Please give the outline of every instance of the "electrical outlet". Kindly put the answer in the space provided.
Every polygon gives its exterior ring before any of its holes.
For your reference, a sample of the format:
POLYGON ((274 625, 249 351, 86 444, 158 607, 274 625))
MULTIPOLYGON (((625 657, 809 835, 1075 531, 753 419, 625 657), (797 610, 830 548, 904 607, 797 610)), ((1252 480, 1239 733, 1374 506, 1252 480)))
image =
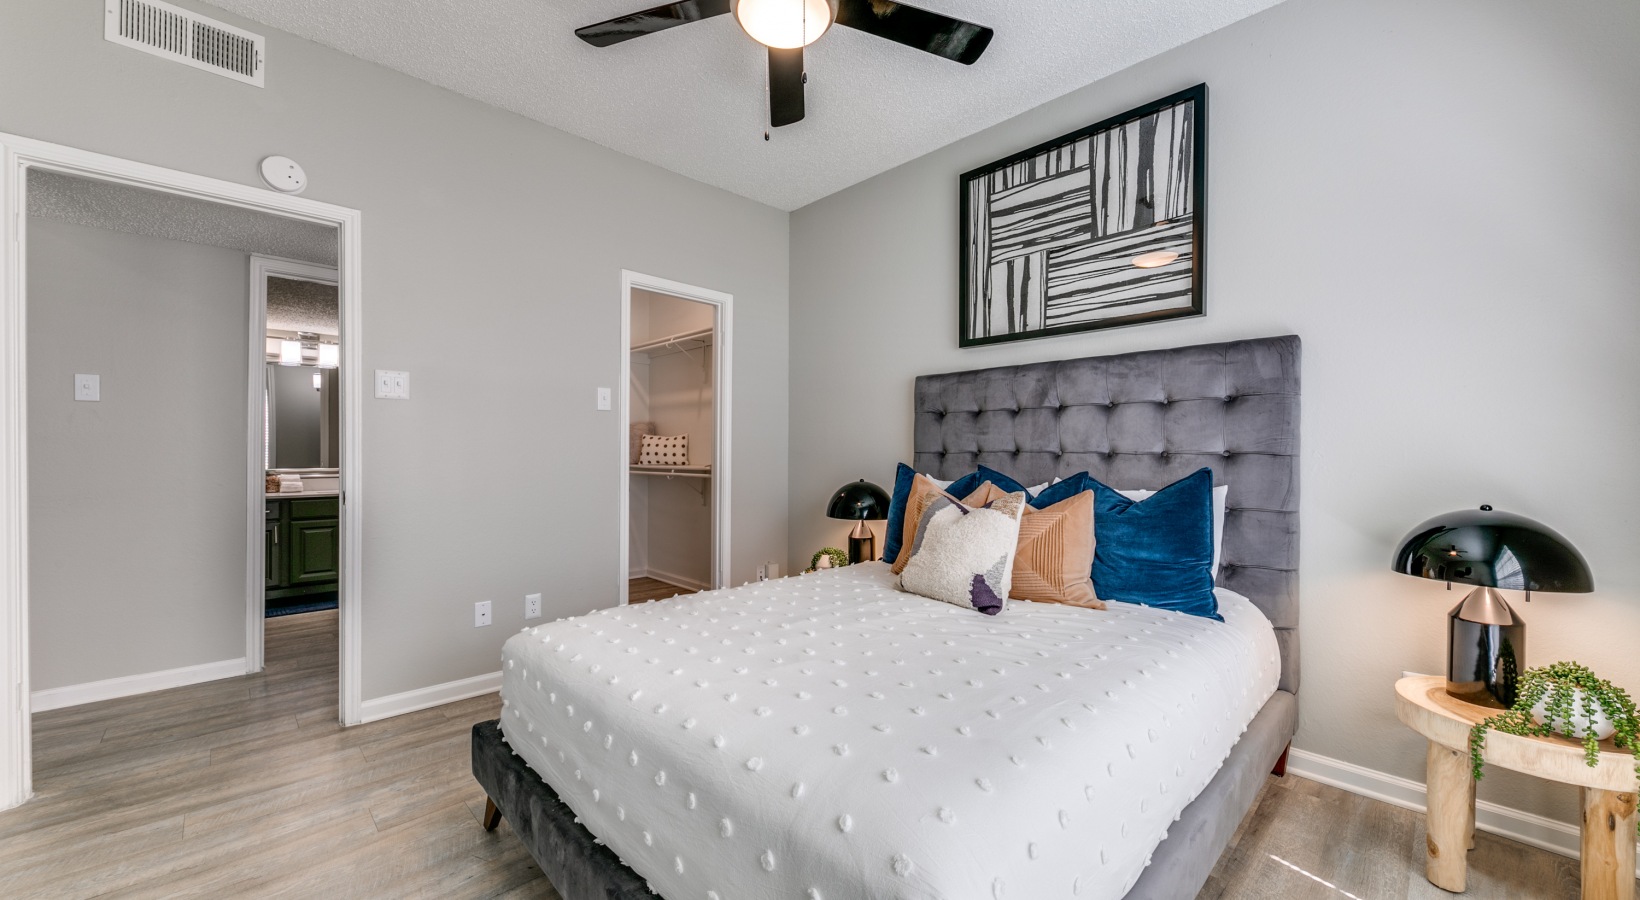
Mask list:
POLYGON ((489 626, 492 621, 492 606, 491 601, 484 601, 475 603, 474 608, 474 627, 482 627, 489 626))
POLYGON ((538 618, 542 615, 542 595, 539 593, 532 593, 525 596, 525 619, 538 618))
POLYGON ((756 578, 758 582, 768 581, 767 565, 759 565, 756 569, 756 578))

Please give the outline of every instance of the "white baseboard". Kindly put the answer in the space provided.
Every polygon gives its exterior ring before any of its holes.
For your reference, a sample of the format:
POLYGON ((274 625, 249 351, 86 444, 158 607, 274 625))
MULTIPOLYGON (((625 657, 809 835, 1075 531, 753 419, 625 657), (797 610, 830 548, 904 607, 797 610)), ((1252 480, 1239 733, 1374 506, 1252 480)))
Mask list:
POLYGON ((30 710, 35 713, 141 694, 247 674, 247 658, 242 658, 219 661, 136 675, 125 676, 82 684, 32 691, 30 697, 30 710))
MULTIPOLYGON (((1426 788, 1425 784, 1295 748, 1289 754, 1288 773, 1421 813, 1426 812, 1426 788)), ((1475 821, 1477 829, 1572 858, 1580 857, 1580 833, 1577 826, 1483 800, 1477 800, 1475 821)))
POLYGON ((366 700, 361 703, 361 723, 367 723, 499 691, 501 683, 501 671, 494 672, 378 698, 366 700))
POLYGON ((688 588, 699 591, 707 591, 712 589, 710 585, 692 578, 649 567, 641 577, 648 577, 668 583, 676 586, 688 588))

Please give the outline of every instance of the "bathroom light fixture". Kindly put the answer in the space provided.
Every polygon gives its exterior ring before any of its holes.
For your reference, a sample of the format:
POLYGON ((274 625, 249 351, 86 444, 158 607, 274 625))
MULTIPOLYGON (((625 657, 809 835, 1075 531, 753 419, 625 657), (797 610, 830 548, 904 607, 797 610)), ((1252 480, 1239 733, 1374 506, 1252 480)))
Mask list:
POLYGON ((302 362, 302 346, 300 340, 280 340, 279 364, 283 366, 300 366, 302 362))
POLYGON ((810 45, 827 31, 835 16, 833 4, 827 0, 740 0, 735 4, 734 15, 744 31, 756 41, 768 47, 779 49, 794 49, 810 45))
POLYGON ((1180 257, 1180 253, 1174 251, 1158 250, 1142 254, 1132 259, 1132 265, 1139 268, 1157 268, 1173 262, 1180 257))
POLYGON ((320 343, 318 349, 317 365, 322 368, 337 368, 339 364, 339 345, 334 344, 320 343))

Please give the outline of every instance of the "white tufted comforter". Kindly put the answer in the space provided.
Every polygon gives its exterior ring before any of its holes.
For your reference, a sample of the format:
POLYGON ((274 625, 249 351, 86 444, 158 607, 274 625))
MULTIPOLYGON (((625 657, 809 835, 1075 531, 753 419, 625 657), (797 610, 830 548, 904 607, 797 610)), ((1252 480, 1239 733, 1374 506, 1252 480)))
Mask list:
POLYGON ((1270 623, 1245 597, 1218 590, 1224 623, 1122 603, 1104 611, 1013 601, 998 618, 894 590, 887 565, 869 564, 596 613, 523 631, 505 644, 502 729, 509 744, 574 810, 584 825, 669 900, 932 898, 1003 900, 1119 897, 1127 892, 1182 809, 1204 788, 1277 683, 1280 659, 1270 623))

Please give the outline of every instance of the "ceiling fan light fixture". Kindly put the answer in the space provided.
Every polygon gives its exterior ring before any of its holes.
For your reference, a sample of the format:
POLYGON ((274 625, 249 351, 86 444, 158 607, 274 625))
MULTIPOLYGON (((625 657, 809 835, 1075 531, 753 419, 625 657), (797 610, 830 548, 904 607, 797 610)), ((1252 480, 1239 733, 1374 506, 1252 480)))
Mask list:
POLYGON ((739 0, 735 3, 734 12, 736 20, 751 38, 768 47, 779 49, 792 49, 804 47, 814 42, 828 30, 836 15, 832 0, 739 0))

